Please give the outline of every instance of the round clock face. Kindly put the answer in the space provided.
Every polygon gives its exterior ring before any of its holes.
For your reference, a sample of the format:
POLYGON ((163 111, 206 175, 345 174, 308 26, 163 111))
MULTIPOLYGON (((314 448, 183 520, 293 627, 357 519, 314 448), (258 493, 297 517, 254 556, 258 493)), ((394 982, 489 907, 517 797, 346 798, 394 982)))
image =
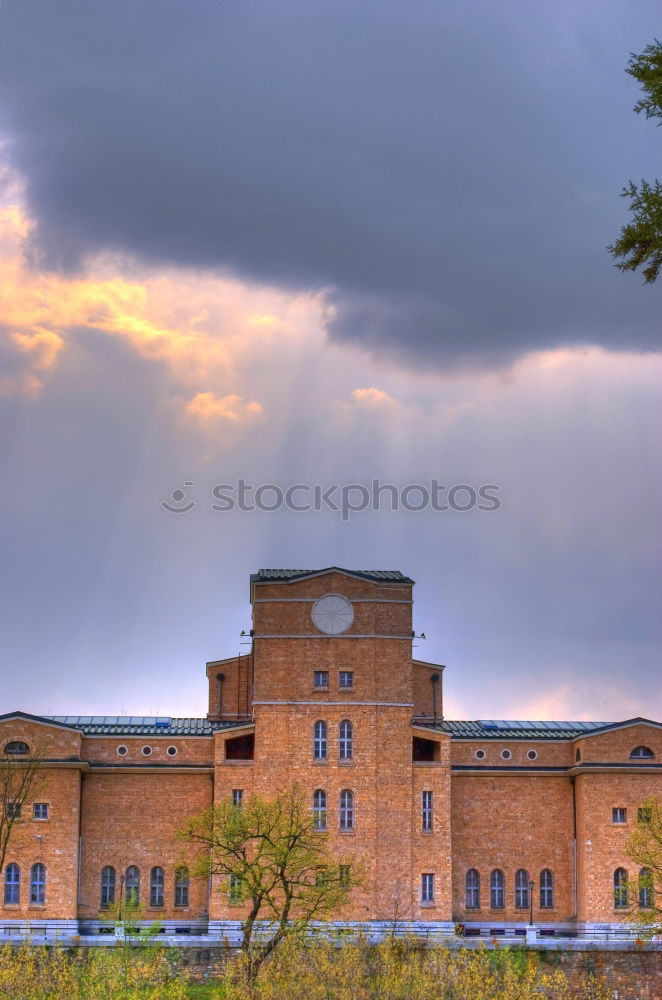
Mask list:
POLYGON ((328 594, 318 599, 313 606, 311 614, 312 620, 315 625, 320 631, 330 635, 338 635, 347 630, 353 622, 354 612, 352 605, 346 598, 336 594, 328 594))

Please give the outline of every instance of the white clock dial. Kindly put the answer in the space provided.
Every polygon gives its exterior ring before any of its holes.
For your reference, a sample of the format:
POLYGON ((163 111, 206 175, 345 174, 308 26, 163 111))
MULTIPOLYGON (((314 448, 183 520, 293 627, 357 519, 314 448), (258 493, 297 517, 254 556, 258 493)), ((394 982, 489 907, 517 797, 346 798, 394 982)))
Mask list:
POLYGON ((332 635, 339 635, 348 629, 354 620, 354 611, 350 602, 339 594, 328 594, 318 599, 313 606, 311 614, 312 620, 316 627, 322 632, 332 635))

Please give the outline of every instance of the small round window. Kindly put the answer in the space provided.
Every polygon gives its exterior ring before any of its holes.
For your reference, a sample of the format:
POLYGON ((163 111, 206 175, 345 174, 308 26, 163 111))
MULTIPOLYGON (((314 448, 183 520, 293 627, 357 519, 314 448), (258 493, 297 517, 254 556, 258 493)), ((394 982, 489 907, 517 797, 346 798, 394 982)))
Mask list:
POLYGON ((126 745, 119 745, 116 751, 118 756, 123 756, 127 755, 128 751, 128 749, 126 745))
POLYGON ((477 749, 475 752, 475 758, 479 760, 484 760, 486 755, 484 750, 482 749, 477 749))
POLYGON ((538 755, 537 751, 535 750, 531 749, 527 751, 527 758, 532 761, 537 759, 538 755))
POLYGON ((152 753, 152 747, 150 746, 143 746, 142 750, 142 754, 147 757, 151 755, 152 753))
POLYGON ((507 760, 511 759, 512 755, 511 751, 507 749, 503 749, 501 752, 501 758, 505 760, 507 760))
POLYGON ((167 751, 168 756, 169 756, 173 757, 177 755, 177 747, 170 745, 172 746, 168 746, 167 751))

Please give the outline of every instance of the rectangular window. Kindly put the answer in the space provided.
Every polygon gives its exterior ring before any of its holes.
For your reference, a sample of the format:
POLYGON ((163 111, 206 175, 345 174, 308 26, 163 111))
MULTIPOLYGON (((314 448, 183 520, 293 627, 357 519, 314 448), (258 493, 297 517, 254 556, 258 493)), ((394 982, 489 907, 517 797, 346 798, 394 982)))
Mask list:
POLYGON ((422 791, 422 828, 423 832, 431 832, 433 829, 433 791, 422 791))
POLYGON ((342 689, 349 689, 353 688, 354 684, 354 675, 353 671, 339 671, 339 687, 342 689))
POLYGON ((243 801, 243 789, 232 789, 232 805, 237 808, 241 808, 243 801))
POLYGON ((339 865, 339 881, 341 889, 349 889, 351 882, 351 869, 350 865, 344 864, 339 865))
POLYGON ((21 815, 21 802, 7 802, 5 808, 6 812, 6 816, 8 820, 13 820, 20 819, 21 815))
POLYGON ((612 822, 615 824, 625 824, 627 821, 627 809, 622 807, 616 807, 612 809, 612 822))
POLYGON ((229 875, 229 903, 238 903, 242 901, 242 879, 237 875, 229 875))
POLYGON ((184 868, 178 868, 175 873, 175 896, 174 903, 176 907, 188 907, 189 903, 189 878, 188 869, 184 868))
POLYGON ((164 906, 164 870, 160 867, 156 867, 151 870, 150 891, 150 907, 159 908, 164 906))
POLYGON ((421 903, 430 903, 434 902, 434 874, 430 873, 424 873, 421 877, 421 903))
POLYGON ((328 689, 329 683, 329 672, 324 670, 318 670, 314 672, 314 689, 328 689))
POLYGON ((48 803, 38 803, 34 802, 33 805, 33 819, 45 820, 49 818, 49 807, 48 803))
POLYGON ((644 807, 639 807, 638 812, 638 823, 650 823, 651 821, 652 811, 651 807, 646 806, 644 807))

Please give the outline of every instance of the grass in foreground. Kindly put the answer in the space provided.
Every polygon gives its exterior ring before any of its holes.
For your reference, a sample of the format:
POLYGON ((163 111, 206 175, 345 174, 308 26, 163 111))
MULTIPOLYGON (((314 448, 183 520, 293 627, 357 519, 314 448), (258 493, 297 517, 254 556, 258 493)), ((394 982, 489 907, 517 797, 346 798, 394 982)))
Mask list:
POLYGON ((540 962, 537 954, 519 950, 452 950, 441 948, 423 951, 403 943, 385 943, 378 946, 287 941, 262 969, 256 983, 248 982, 242 955, 229 960, 223 980, 207 984, 192 984, 172 967, 166 949, 97 948, 76 953, 26 946, 0 948, 0 997, 4 1000, 613 1000, 607 985, 591 977, 574 984, 563 971, 540 962))

